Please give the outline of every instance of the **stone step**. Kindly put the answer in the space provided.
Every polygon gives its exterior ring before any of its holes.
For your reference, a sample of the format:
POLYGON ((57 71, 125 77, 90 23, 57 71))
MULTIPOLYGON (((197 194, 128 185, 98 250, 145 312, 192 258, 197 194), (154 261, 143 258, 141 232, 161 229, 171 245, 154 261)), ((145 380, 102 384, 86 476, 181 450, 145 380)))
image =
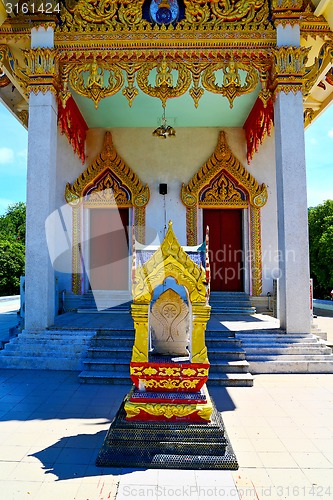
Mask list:
MULTIPOLYGON (((129 361, 125 359, 116 360, 112 360, 108 358, 100 358, 96 359, 85 359, 83 365, 84 363, 84 371, 102 371, 107 372, 109 371, 119 373, 117 372, 126 373, 129 375, 129 361)), ((245 359, 240 361, 222 361, 218 363, 211 363, 210 370, 209 374, 228 373, 247 373, 249 365, 245 359)))
POLYGON ((134 336, 132 337, 107 337, 103 336, 103 337, 98 336, 98 337, 93 338, 90 345, 91 348, 103 348, 103 347, 107 348, 128 347, 132 348, 134 343, 134 336))
POLYGON ((248 297, 248 294, 245 292, 237 292, 219 291, 211 291, 210 293, 210 297, 248 297))
POLYGON ((223 338, 229 339, 227 338, 236 339, 235 334, 236 333, 228 330, 220 330, 218 329, 216 330, 212 328, 210 328, 206 330, 205 334, 205 338, 212 338, 212 339, 216 338, 225 339, 223 338))
POLYGON ((25 356, 20 354, 19 356, 0 356, 0 369, 30 369, 42 370, 69 370, 74 371, 81 370, 83 366, 81 360, 81 356, 75 357, 76 356, 65 357, 33 356, 25 356))
POLYGON ((219 361, 226 360, 233 361, 240 360, 244 360, 245 358, 245 352, 243 349, 239 348, 225 348, 221 347, 221 348, 216 347, 208 350, 208 357, 210 361, 212 363, 217 360, 221 360, 219 361))
POLYGON ((87 357, 94 359, 98 358, 119 359, 128 359, 128 363, 130 362, 132 353, 132 347, 125 347, 121 346, 116 349, 105 347, 96 347, 92 348, 90 347, 87 351, 87 357))
POLYGON ((248 356, 252 354, 257 356, 259 352, 260 355, 289 355, 298 354, 303 356, 308 355, 317 354, 328 355, 332 354, 332 349, 321 344, 311 347, 313 346, 308 347, 305 343, 303 346, 294 346, 296 345, 285 347, 274 346, 266 347, 245 347, 246 355, 248 356))
POLYGON ((244 386, 252 387, 254 379, 251 373, 224 373, 226 374, 220 373, 222 374, 211 374, 206 385, 211 386, 225 386, 230 387, 237 386, 246 387, 244 386))
POLYGON ((274 338, 275 337, 255 338, 252 339, 248 338, 240 338, 237 336, 238 339, 241 340, 243 346, 257 346, 260 348, 266 345, 306 345, 311 346, 319 343, 317 338, 304 338, 292 339, 284 337, 280 337, 274 338))
POLYGON ((241 340, 237 340, 233 338, 228 339, 228 338, 209 337, 207 338, 206 336, 206 345, 208 349, 213 348, 216 346, 226 347, 231 346, 237 347, 241 347, 242 343, 241 340))
POLYGON ((61 332, 45 330, 39 333, 29 333, 23 332, 6 344, 5 348, 0 353, 0 368, 43 369, 48 369, 57 370, 61 369, 70 370, 78 370, 82 369, 83 361, 90 343, 91 337, 96 333, 92 331, 82 333, 75 331, 67 331, 61 332))
POLYGON ((304 360, 300 361, 293 361, 291 362, 287 360, 286 361, 277 359, 272 361, 250 361, 250 370, 252 374, 273 373, 309 373, 313 374, 320 373, 333 373, 333 361, 320 360, 322 361, 308 361, 304 360))
MULTIPOLYGON (((93 384, 95 383, 100 384, 114 384, 131 385, 131 380, 128 374, 109 370, 107 371, 101 371, 92 373, 88 371, 84 371, 80 373, 79 378, 82 383, 93 384)), ((222 373, 216 375, 214 374, 210 377, 207 384, 213 386, 253 386, 253 376, 248 373, 222 373)))
POLYGON ((234 306, 236 307, 226 305, 224 306, 214 306, 213 304, 211 312, 212 315, 223 314, 233 314, 240 315, 245 314, 243 315, 255 314, 256 310, 255 308, 251 307, 242 307, 234 306))
POLYGON ((95 384, 126 385, 131 386, 132 382, 129 376, 129 373, 116 372, 111 370, 106 371, 92 372, 84 370, 79 374, 79 378, 81 383, 91 384, 95 384))
POLYGON ((90 359, 86 358, 83 363, 85 371, 100 371, 109 372, 107 371, 118 373, 126 373, 129 378, 129 370, 130 372, 129 364, 130 360, 126 359, 121 359, 115 360, 107 358, 102 358, 90 359))
POLYGON ((306 354, 308 355, 300 354, 289 354, 269 355, 259 353, 255 355, 246 355, 247 362, 258 361, 281 361, 279 360, 285 361, 289 360, 290 361, 321 361, 319 360, 327 361, 331 361, 333 364, 333 358, 332 354, 306 354))
POLYGON ((247 373, 249 370, 249 363, 245 360, 239 360, 235 361, 221 361, 217 363, 211 362, 209 372, 210 376, 214 374, 225 373, 247 373))

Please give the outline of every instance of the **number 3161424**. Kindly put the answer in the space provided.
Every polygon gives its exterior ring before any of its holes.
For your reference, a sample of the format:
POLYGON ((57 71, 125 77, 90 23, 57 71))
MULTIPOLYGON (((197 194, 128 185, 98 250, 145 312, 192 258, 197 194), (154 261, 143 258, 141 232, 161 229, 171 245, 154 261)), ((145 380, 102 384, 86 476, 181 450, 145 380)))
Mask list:
POLYGON ((47 14, 60 13, 61 8, 60 3, 52 2, 29 2, 23 3, 15 2, 9 2, 5 3, 6 12, 9 14, 16 14, 14 15, 23 14, 47 14))

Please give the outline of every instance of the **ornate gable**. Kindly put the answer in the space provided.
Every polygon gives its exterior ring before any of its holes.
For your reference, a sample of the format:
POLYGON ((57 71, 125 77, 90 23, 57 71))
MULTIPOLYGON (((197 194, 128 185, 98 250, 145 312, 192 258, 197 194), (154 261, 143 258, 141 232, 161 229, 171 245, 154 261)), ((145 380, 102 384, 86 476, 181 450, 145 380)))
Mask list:
POLYGON ((99 198, 102 202, 107 199, 111 200, 111 189, 113 193, 113 199, 122 206, 142 208, 146 206, 149 200, 149 189, 148 185, 143 185, 139 178, 133 171, 121 158, 118 154, 114 146, 112 139, 111 132, 107 131, 105 135, 103 151, 98 156, 75 181, 72 186, 70 183, 66 183, 65 197, 67 202, 72 205, 76 205, 84 201, 95 200, 99 198))

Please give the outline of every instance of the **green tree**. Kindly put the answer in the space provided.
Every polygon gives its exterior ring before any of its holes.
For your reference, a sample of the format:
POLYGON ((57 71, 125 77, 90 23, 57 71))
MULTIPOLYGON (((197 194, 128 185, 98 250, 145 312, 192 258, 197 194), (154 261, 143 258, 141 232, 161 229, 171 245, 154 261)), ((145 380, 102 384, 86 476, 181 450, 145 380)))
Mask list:
POLYGON ((3 296, 19 294, 20 288, 20 276, 24 275, 25 257, 25 249, 22 243, 12 240, 0 240, 0 296, 3 296))
POLYGON ((26 211, 25 204, 21 202, 9 206, 5 215, 0 216, 0 296, 18 294, 20 290, 20 276, 24 275, 25 259, 25 239, 26 211))
POLYGON ((311 207, 308 212, 309 224, 309 238, 310 264, 311 276, 314 280, 314 287, 315 293, 318 298, 328 298, 333 287, 333 200, 328 200, 316 207, 311 207))
POLYGON ((25 203, 19 202, 8 206, 6 214, 0 217, 0 240, 8 239, 13 240, 17 240, 25 243, 26 212, 26 208, 25 203))

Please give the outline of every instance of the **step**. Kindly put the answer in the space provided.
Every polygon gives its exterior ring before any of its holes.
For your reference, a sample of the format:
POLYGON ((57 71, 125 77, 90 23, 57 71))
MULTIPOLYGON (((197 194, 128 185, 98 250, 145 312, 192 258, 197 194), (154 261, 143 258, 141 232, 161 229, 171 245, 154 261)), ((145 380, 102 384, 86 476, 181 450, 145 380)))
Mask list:
POLYGON ((285 361, 281 360, 265 361, 250 361, 250 370, 252 374, 271 373, 317 373, 333 373, 333 358, 332 361, 309 361, 304 360, 300 361, 285 361))
POLYGON ((132 348, 128 347, 119 347, 115 349, 105 347, 101 347, 93 348, 89 347, 87 351, 87 357, 95 359, 98 358, 119 359, 126 358, 130 361, 132 353, 132 348))
POLYGON ((107 358, 100 358, 92 359, 86 358, 83 362, 84 368, 85 370, 94 371, 94 370, 99 371, 105 371, 120 372, 124 373, 125 371, 129 376, 130 365, 130 361, 124 358, 116 360, 107 358))
POLYGON ((216 348, 208 350, 208 356, 209 360, 213 363, 214 360, 230 360, 228 361, 244 360, 245 358, 245 352, 243 349, 237 348, 234 349, 230 348, 231 349, 223 348, 216 348))
POLYGON ((288 354, 268 355, 258 353, 257 355, 247 355, 246 358, 248 362, 257 361, 280 361, 278 360, 287 361, 287 360, 294 361, 320 361, 320 360, 333 362, 333 358, 332 354, 312 354, 308 355, 300 354, 296 355, 288 354))
POLYGON ((234 306, 236 307, 221 306, 217 306, 219 307, 212 306, 211 314, 213 315, 222 314, 237 314, 235 315, 242 314, 247 315, 251 314, 255 314, 256 310, 255 308, 249 307, 240 307, 234 306))
POLYGON ((228 338, 210 337, 206 338, 206 345, 208 349, 208 351, 211 346, 213 348, 218 345, 219 346, 228 348, 228 346, 242 347, 241 346, 242 344, 241 340, 237 340, 233 338, 228 338))
POLYGON ((125 373, 113 371, 108 371, 92 372, 84 370, 79 374, 79 378, 81 383, 92 384, 109 384, 116 385, 118 384, 131 386, 132 382, 130 378, 129 373, 125 373))
POLYGON ((207 384, 209 386, 222 386, 227 387, 240 386, 242 387, 247 386, 252 387, 254 379, 251 373, 223 373, 219 374, 210 374, 207 384))
POLYGON ((210 365, 209 376, 220 373, 247 373, 249 370, 249 364, 247 360, 238 360, 236 361, 221 361, 217 363, 212 362, 210 365))
POLYGON ((133 346, 134 340, 134 336, 132 337, 107 337, 103 336, 103 337, 98 336, 98 337, 93 338, 90 345, 91 348, 103 348, 103 347, 107 348, 128 347, 132 348, 133 346))
POLYGON ((25 356, 22 355, 18 356, 0 356, 0 369, 12 369, 45 370, 67 370, 76 371, 82 369, 81 356, 78 359, 73 356, 64 358, 60 357, 25 356))
POLYGON ((236 339, 235 332, 234 332, 227 330, 223 330, 210 328, 206 330, 205 335, 205 339, 210 338, 214 339, 215 338, 226 339, 230 338, 232 339, 236 339))
POLYGON ((250 345, 261 347, 265 345, 275 344, 280 345, 288 345, 292 344, 303 345, 311 345, 320 343, 317 338, 305 338, 291 339, 287 337, 272 337, 272 336, 252 338, 239 338, 237 334, 237 338, 241 341, 243 346, 252 346, 250 345))
POLYGON ((248 356, 252 354, 255 355, 259 354, 262 355, 280 355, 297 354, 302 355, 323 354, 327 355, 332 354, 331 348, 317 344, 319 345, 309 347, 303 346, 296 346, 278 347, 274 346, 266 347, 245 347, 246 355, 248 356))

